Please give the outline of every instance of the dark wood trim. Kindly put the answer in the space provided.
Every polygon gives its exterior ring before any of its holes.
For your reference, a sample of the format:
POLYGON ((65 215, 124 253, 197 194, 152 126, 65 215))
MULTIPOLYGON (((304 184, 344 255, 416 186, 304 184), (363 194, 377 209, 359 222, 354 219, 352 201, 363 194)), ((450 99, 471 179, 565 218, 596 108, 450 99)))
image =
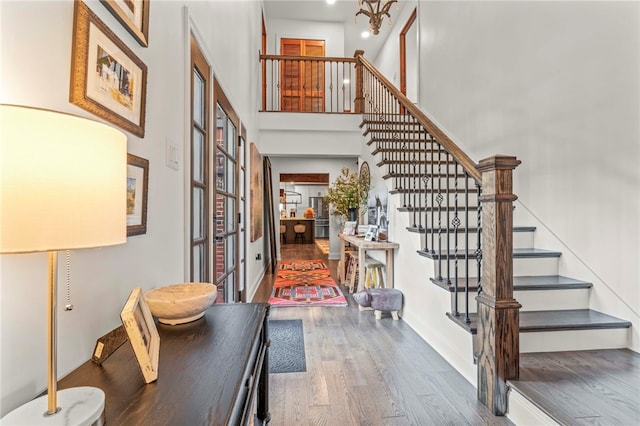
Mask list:
MULTIPOLYGON (((261 62, 262 80, 262 111, 266 111, 267 93, 267 65, 266 61, 262 60, 261 62)), ((262 50, 261 55, 266 55, 267 51, 267 34, 265 22, 264 17, 264 10, 262 16, 262 37, 261 41, 262 45, 262 50)))
POLYGON ((513 297, 513 201, 517 198, 512 193, 512 172, 521 162, 514 157, 495 156, 481 161, 477 169, 482 172, 482 186, 483 190, 482 203, 482 260, 481 287, 477 297, 478 325, 476 345, 478 351, 475 356, 477 360, 477 387, 478 399, 497 415, 505 415, 507 411, 507 380, 517 379, 519 375, 519 310, 521 306, 513 297))
POLYGON ((273 183, 271 163, 269 157, 265 157, 263 163, 264 185, 266 208, 266 225, 268 228, 270 255, 270 263, 269 263, 272 274, 276 274, 277 254, 275 224, 275 203, 273 197, 273 183))
POLYGON ((354 102, 354 109, 356 114, 362 114, 364 111, 364 104, 363 81, 363 65, 362 61, 364 54, 364 50, 356 50, 354 53, 355 66, 356 82, 356 92, 354 102))
POLYGON ((301 56, 273 55, 260 55, 260 60, 269 60, 280 61, 284 60, 293 61, 314 61, 331 62, 335 62, 356 63, 356 59, 350 58, 335 57, 317 56, 301 56))
POLYGON ((192 34, 190 40, 190 46, 192 66, 191 87, 190 118, 191 118, 190 161, 190 215, 189 219, 190 225, 190 244, 189 263, 190 279, 194 281, 193 258, 193 248, 198 245, 202 246, 207 260, 205 266, 204 277, 210 280, 210 261, 209 222, 210 213, 209 206, 209 175, 210 129, 210 82, 211 76, 210 67, 199 47, 199 46, 192 34), (204 115, 204 128, 199 128, 203 132, 205 137, 204 144, 204 154, 203 163, 204 183, 198 183, 194 181, 193 176, 194 165, 193 144, 193 128, 197 126, 193 114, 193 93, 194 87, 193 74, 193 70, 197 70, 203 78, 205 82, 204 104, 205 108, 204 115), (203 232, 204 238, 195 239, 193 231, 194 227, 193 220, 193 194, 196 187, 200 188, 204 190, 204 210, 205 219, 203 225, 204 227, 203 232))
POLYGON ((280 173, 280 177, 279 182, 292 183, 290 182, 299 183, 329 184, 329 174, 321 174, 319 173, 311 174, 280 173))
POLYGON ((415 8, 401 31, 399 36, 400 50, 400 90, 406 97, 406 35, 415 21, 417 16, 417 8, 415 8))

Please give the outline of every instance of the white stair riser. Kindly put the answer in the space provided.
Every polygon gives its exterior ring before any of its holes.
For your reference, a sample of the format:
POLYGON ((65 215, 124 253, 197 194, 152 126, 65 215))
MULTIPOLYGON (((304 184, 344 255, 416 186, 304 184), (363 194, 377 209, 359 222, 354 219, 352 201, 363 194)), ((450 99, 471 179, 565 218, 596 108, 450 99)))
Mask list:
MULTIPOLYGON (((520 276, 558 275, 558 258, 554 257, 548 258, 542 257, 537 257, 533 258, 513 258, 513 276, 520 276)), ((458 259, 458 277, 478 277, 476 259, 469 259, 469 271, 467 274, 466 263, 463 259, 458 259)), ((434 260, 434 277, 442 276, 447 278, 447 261, 443 259, 442 261, 434 260), (441 265, 442 269, 442 274, 437 274, 441 265)), ((450 260, 449 277, 452 281, 455 277, 454 260, 450 260)))
POLYGON ((510 419, 514 424, 519 425, 553 426, 560 425, 543 412, 528 399, 522 396, 516 389, 510 388, 508 395, 508 411, 506 417, 510 419))
POLYGON ((521 311, 539 311, 562 310, 589 309, 589 299, 590 289, 584 288, 585 289, 537 290, 515 291, 514 296, 518 302, 522 305, 521 311))
MULTIPOLYGON (((529 231, 525 232, 513 232, 513 248, 529 248, 533 247, 533 231, 529 231)), ((477 244, 477 233, 473 232, 468 235, 468 245, 472 250, 470 251, 475 251, 477 244)), ((466 238, 465 234, 460 233, 458 236, 458 250, 460 251, 464 250, 467 246, 466 238)), ((455 248, 456 243, 454 234, 451 234, 449 243, 452 248, 455 248)), ((442 234, 443 248, 446 252, 446 236, 442 234)), ((424 246, 425 240, 424 242, 425 235, 421 234, 421 246, 424 246)), ((429 233, 427 235, 429 239, 427 242, 429 247, 431 246, 431 237, 429 233)), ((434 240, 437 248, 438 237, 436 233, 434 240)))
POLYGON ((520 353, 567 351, 626 348, 628 345, 629 328, 621 328, 619 329, 570 330, 562 331, 536 332, 520 332, 520 353))
MULTIPOLYGON (((578 309, 589 309, 589 289, 564 289, 560 290, 554 289, 552 290, 538 290, 514 291, 514 297, 522 306, 521 311, 538 311, 578 309)), ((465 295, 463 290, 457 293, 458 303, 458 312, 465 312, 465 295)), ((476 293, 472 291, 469 296, 469 312, 473 313, 477 312, 477 304, 475 299, 476 293)), ((451 311, 454 311, 454 303, 456 295, 451 292, 451 311)))
POLYGON ((513 265, 513 276, 529 276, 552 275, 558 275, 559 267, 559 257, 537 257, 535 258, 514 258, 513 265))

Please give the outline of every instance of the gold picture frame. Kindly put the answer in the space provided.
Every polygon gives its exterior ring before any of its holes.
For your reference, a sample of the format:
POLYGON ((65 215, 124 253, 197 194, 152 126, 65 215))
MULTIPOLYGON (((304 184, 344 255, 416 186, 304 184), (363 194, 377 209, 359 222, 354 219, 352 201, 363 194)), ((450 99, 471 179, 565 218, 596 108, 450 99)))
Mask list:
POLYGON ((146 383, 150 383, 157 380, 158 373, 160 338, 150 310, 143 296, 141 288, 138 287, 133 289, 124 307, 121 312, 121 319, 138 363, 146 383))
POLYGON ((146 88, 147 67, 82 1, 75 1, 70 88, 69 99, 71 103, 136 135, 143 138, 145 131, 146 88))
POLYGON ((148 181, 149 179, 149 160, 127 153, 127 236, 146 234, 147 228, 148 181))
POLYGON ((148 42, 149 10, 150 0, 100 0, 103 4, 116 18, 124 27, 138 42, 142 47, 148 47, 148 42))

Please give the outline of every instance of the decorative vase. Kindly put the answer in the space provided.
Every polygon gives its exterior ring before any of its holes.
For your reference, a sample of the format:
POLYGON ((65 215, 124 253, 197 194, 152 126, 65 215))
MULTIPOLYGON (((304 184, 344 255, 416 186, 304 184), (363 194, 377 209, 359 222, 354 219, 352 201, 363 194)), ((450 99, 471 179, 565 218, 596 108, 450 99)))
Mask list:
POLYGON ((349 221, 356 221, 357 223, 358 215, 358 208, 348 208, 349 221))

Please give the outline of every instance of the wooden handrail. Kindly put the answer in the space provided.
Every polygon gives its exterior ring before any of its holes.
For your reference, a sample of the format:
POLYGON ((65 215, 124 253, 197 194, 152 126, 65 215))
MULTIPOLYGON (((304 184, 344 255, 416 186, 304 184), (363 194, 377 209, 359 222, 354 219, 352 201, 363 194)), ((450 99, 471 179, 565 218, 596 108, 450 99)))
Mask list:
POLYGON ((331 62, 335 62, 356 63, 356 58, 332 57, 328 57, 324 56, 320 57, 312 56, 296 56, 274 55, 260 55, 259 58, 261 60, 276 60, 299 61, 314 61, 331 62))
MULTIPOLYGON (((417 107, 403 94, 381 73, 367 60, 361 55, 357 55, 356 58, 373 76, 381 82, 392 95, 396 98, 403 108, 411 114, 447 152, 449 152, 466 172, 471 177, 477 182, 481 184, 482 180, 481 173, 471 158, 465 153, 440 129, 417 107)), ((362 96, 358 94, 355 96, 362 96)))

